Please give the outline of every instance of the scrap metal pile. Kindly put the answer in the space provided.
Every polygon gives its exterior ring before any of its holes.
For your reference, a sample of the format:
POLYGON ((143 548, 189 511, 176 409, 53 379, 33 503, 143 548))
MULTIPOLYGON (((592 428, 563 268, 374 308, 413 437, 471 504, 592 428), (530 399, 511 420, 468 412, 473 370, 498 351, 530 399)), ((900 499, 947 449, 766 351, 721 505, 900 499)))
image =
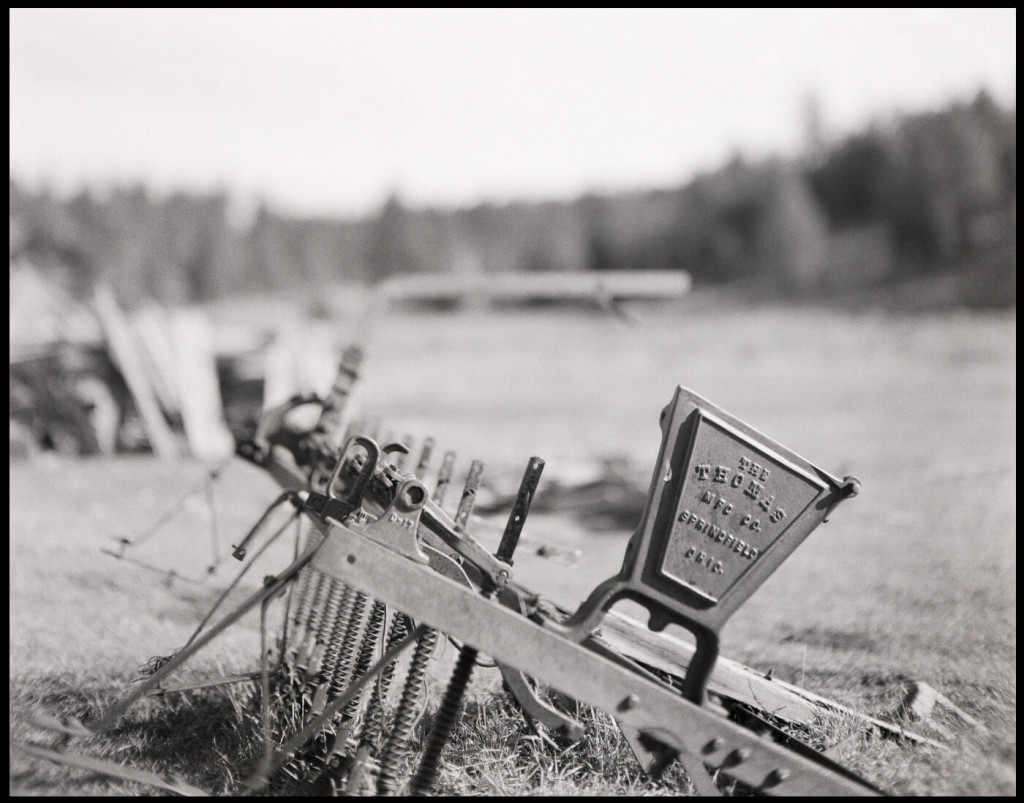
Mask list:
POLYGON ((123 699, 91 724, 40 715, 36 723, 69 736, 57 749, 36 745, 35 755, 133 778, 184 794, 201 792, 178 778, 112 766, 67 749, 71 738, 110 731, 130 707, 147 695, 195 688, 208 683, 173 686, 176 671, 250 610, 260 611, 261 643, 259 669, 240 679, 256 682, 265 742, 262 759, 246 773, 237 790, 269 793, 432 794, 473 672, 489 658, 529 724, 562 740, 579 741, 585 728, 573 715, 543 699, 537 689, 546 687, 612 716, 648 776, 657 779, 678 760, 698 793, 715 794, 728 779, 747 791, 768 794, 880 795, 875 787, 762 717, 740 724, 724 697, 707 698, 717 661, 720 630, 737 609, 836 506, 859 490, 856 478, 835 478, 691 391, 678 387, 660 417, 662 439, 643 515, 625 551, 619 573, 599 584, 576 610, 567 612, 516 580, 514 557, 544 466, 541 458, 530 458, 497 550, 490 552, 467 531, 483 465, 474 460, 454 514, 444 508, 455 456, 450 453, 433 469, 434 441, 425 441, 414 466, 405 444, 380 444, 358 423, 343 427, 346 402, 357 376, 361 353, 351 348, 343 358, 336 383, 325 399, 297 398, 264 416, 254 434, 238 443, 238 454, 268 470, 285 490, 233 553, 248 566, 286 529, 265 534, 272 511, 287 508, 312 524, 296 547, 295 559, 212 625, 226 591, 186 645, 155 664, 123 699), (459 648, 446 690, 437 702, 431 729, 408 773, 413 728, 426 705, 424 677, 444 638, 459 648), (286 426, 287 412, 311 401, 322 407, 318 424, 305 433, 286 426), (660 635, 668 625, 680 625, 696 638, 689 652, 665 653, 675 642, 660 635), (640 604, 650 614, 646 627, 610 610, 624 599, 640 604))

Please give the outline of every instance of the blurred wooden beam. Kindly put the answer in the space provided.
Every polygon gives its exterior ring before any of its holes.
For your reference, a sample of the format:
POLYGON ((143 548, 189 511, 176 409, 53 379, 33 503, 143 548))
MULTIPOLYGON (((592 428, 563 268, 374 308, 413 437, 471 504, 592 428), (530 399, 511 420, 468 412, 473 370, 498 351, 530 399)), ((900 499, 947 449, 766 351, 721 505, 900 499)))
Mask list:
POLYGON ((190 449, 194 456, 205 461, 215 461, 230 455, 234 448, 234 441, 224 421, 223 408, 214 350, 214 337, 212 324, 200 311, 180 309, 173 312, 170 318, 170 326, 174 348, 182 418, 190 449))
POLYGON ((618 301, 629 300, 678 298, 691 290, 691 277, 688 272, 679 270, 638 270, 634 271, 578 271, 457 274, 394 275, 381 284, 381 291, 389 302, 452 303, 485 302, 566 302, 577 301, 592 302, 602 306, 618 301))
POLYGON ((179 454, 178 442, 164 417, 148 379, 144 363, 135 342, 132 330, 111 290, 106 285, 96 285, 93 294, 93 306, 114 360, 118 366, 132 395, 154 454, 160 457, 172 457, 179 454))

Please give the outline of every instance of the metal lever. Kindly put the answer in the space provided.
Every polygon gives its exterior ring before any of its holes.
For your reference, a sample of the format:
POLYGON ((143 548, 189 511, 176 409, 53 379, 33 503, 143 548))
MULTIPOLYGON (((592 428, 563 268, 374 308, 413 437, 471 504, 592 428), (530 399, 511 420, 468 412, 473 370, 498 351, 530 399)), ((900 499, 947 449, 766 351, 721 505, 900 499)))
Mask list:
POLYGON ((495 557, 512 565, 512 558, 521 534, 542 472, 545 464, 544 460, 538 457, 531 457, 522 479, 516 499, 497 551, 495 557))

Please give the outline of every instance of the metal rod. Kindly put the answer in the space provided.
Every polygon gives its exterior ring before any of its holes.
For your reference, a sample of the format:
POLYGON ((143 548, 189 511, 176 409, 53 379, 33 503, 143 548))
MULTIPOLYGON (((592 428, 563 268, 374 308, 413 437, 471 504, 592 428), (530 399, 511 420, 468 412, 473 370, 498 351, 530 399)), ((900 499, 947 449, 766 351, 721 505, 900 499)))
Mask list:
POLYGON ((476 494, 484 467, 483 461, 474 459, 472 463, 464 487, 455 518, 455 530, 460 533, 465 533, 466 529, 475 501, 476 494))
POLYGON ((435 441, 432 437, 428 437, 424 440, 421 452, 420 457, 415 469, 415 476, 422 479, 429 465, 435 441))
POLYGON ((521 481, 516 500, 512 509, 495 557, 512 565, 514 552, 517 546, 545 464, 544 460, 538 457, 531 457, 521 481))
POLYGON ((451 477, 456 454, 454 451, 447 451, 444 456, 437 478, 437 484, 432 499, 438 506, 442 505, 451 477))

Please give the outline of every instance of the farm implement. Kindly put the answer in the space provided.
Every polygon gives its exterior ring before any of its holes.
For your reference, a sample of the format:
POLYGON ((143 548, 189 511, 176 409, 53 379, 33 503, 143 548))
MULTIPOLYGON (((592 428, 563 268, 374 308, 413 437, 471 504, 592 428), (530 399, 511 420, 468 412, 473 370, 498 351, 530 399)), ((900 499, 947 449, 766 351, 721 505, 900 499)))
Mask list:
POLYGON ((286 528, 265 534, 276 510, 312 524, 296 538, 294 559, 214 623, 214 615, 229 596, 226 590, 183 648, 152 662, 131 692, 90 723, 40 714, 35 724, 63 735, 58 746, 25 745, 33 755, 147 783, 184 795, 203 792, 175 775, 147 773, 69 751, 70 740, 109 732, 139 700, 224 683, 253 683, 263 738, 262 755, 241 775, 234 792, 267 794, 428 795, 436 792, 446 753, 475 671, 498 671, 503 688, 530 727, 548 743, 578 743, 587 729, 577 712, 546 691, 601 711, 615 722, 647 777, 658 780, 678 761, 698 795, 728 791, 774 795, 877 795, 883 792, 781 727, 778 719, 756 711, 716 687, 720 631, 740 606, 839 504, 859 491, 856 478, 837 479, 688 389, 678 387, 659 418, 662 437, 643 515, 625 550, 619 571, 596 587, 575 610, 567 610, 515 579, 515 555, 544 467, 543 459, 530 457, 497 548, 492 552, 468 532, 483 465, 473 460, 455 512, 444 508, 456 456, 449 452, 434 470, 434 442, 427 438, 414 464, 407 443, 379 443, 369 427, 341 424, 362 355, 346 351, 334 386, 326 398, 299 397, 264 415, 254 433, 238 442, 238 454, 271 472, 284 491, 232 553, 248 567, 286 528), (259 611, 260 666, 251 672, 175 684, 177 670, 248 613, 259 611), (427 671, 439 666, 442 641, 457 648, 447 684, 434 706, 427 700, 427 671), (288 412, 311 402, 322 408, 315 428, 299 432, 287 425, 288 412), (432 725, 419 746, 413 730, 426 708, 433 708, 432 725), (646 611, 647 623, 623 616, 612 608, 626 601, 646 611), (664 633, 671 625, 693 634, 692 647, 664 633))

